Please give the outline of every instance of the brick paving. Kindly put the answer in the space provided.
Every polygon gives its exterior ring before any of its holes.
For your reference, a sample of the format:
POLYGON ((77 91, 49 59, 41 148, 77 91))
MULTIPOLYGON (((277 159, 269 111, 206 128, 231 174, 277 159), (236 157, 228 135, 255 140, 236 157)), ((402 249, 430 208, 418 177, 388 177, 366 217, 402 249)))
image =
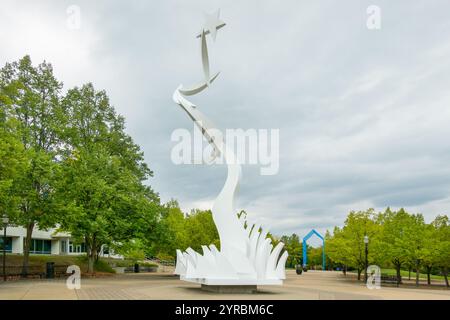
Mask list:
POLYGON ((108 300, 186 299, 253 299, 257 300, 276 299, 340 300, 345 299, 441 299, 450 300, 450 289, 426 289, 383 287, 378 290, 371 290, 367 288, 360 282, 356 282, 350 277, 344 277, 340 272, 330 272, 310 271, 297 276, 294 271, 289 270, 284 286, 263 286, 258 288, 258 294, 218 294, 201 291, 199 285, 184 282, 169 273, 153 273, 127 274, 98 278, 81 279, 81 290, 68 290, 64 280, 25 280, 11 281, 4 283, 0 281, 0 299, 29 299, 108 300))

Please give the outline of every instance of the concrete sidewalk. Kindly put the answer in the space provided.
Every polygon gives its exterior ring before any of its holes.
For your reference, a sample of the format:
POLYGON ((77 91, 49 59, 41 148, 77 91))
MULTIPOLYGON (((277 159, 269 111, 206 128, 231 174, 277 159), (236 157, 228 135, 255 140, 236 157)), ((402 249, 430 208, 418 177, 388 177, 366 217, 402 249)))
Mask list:
POLYGON ((296 276, 295 271, 289 270, 287 274, 287 278, 283 286, 263 286, 258 288, 258 294, 217 294, 202 291, 198 285, 180 281, 177 277, 167 273, 148 273, 116 275, 111 277, 81 279, 81 290, 68 290, 64 280, 23 280, 0 283, 0 299, 50 299, 58 300, 63 299, 74 300, 78 299, 85 300, 107 300, 116 299, 120 300, 149 299, 250 299, 258 300, 273 299, 306 299, 310 300, 373 299, 441 299, 450 300, 450 290, 442 289, 420 289, 384 287, 378 290, 371 290, 365 287, 361 282, 357 282, 345 277, 339 272, 310 271, 296 276))

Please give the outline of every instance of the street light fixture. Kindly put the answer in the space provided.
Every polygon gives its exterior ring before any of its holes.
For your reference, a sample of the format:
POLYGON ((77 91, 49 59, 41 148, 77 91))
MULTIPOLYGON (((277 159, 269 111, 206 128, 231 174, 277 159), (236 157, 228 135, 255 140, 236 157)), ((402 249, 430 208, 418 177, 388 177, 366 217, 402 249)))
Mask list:
POLYGON ((368 248, 369 238, 366 234, 364 237, 365 251, 365 271, 364 276, 365 282, 367 285, 368 276, 367 272, 368 266, 368 248))
POLYGON ((9 222, 9 218, 5 215, 3 215, 2 220, 4 233, 3 238, 3 278, 5 282, 6 280, 6 240, 6 229, 9 222))

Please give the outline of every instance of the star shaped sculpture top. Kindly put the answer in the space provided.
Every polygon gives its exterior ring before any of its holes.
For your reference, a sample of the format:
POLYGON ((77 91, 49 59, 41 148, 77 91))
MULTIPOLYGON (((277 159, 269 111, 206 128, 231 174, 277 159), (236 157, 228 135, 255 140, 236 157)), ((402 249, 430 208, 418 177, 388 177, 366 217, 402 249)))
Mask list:
POLYGON ((211 14, 205 14, 205 22, 201 31, 197 38, 201 37, 201 33, 204 32, 205 35, 210 34, 212 38, 215 42, 217 31, 217 30, 225 26, 226 24, 219 18, 220 14, 220 9, 217 10, 217 11, 211 14))

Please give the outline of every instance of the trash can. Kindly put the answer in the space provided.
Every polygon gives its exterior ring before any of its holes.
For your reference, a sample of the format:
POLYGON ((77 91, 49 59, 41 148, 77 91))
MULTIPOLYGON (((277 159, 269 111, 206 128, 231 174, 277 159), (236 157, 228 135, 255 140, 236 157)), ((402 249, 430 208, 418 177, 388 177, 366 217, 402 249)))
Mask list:
POLYGON ((296 267, 296 274, 298 275, 302 274, 303 271, 302 266, 303 265, 298 264, 294 267, 296 267))
POLYGON ((135 263, 134 267, 134 271, 135 273, 139 273, 140 271, 140 269, 139 264, 135 263))
POLYGON ((46 265, 46 278, 49 279, 53 279, 55 277, 55 273, 54 262, 47 262, 46 265))

